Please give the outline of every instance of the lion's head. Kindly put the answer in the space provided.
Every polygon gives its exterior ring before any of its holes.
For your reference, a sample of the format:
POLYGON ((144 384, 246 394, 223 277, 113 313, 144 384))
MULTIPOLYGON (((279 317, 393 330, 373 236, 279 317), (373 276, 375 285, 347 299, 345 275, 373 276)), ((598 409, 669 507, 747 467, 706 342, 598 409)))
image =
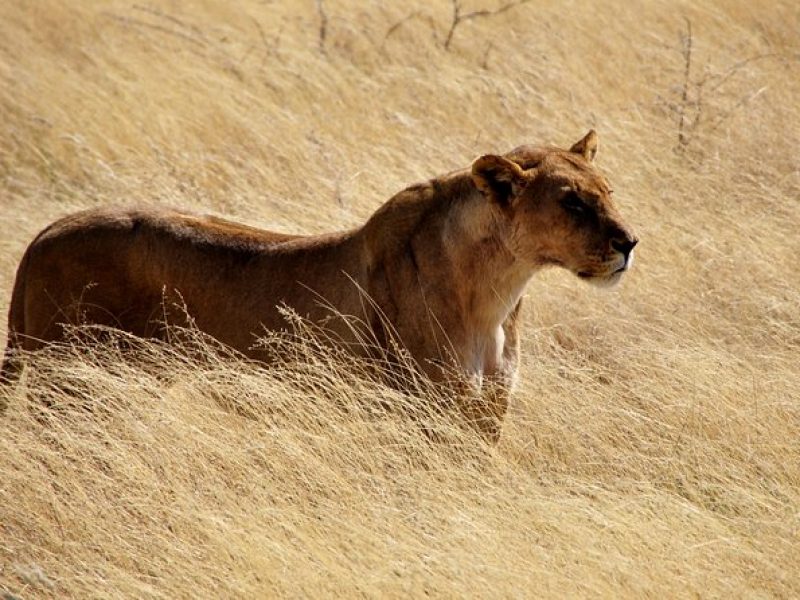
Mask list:
POLYGON ((633 249, 639 240, 624 223, 611 199, 612 191, 608 182, 592 164, 597 151, 597 134, 592 131, 568 150, 527 146, 517 148, 505 156, 489 155, 477 159, 472 166, 472 178, 476 186, 495 208, 500 221, 508 227, 507 246, 516 258, 536 266, 551 264, 565 267, 581 278, 598 285, 606 286, 616 284, 633 263, 633 249))

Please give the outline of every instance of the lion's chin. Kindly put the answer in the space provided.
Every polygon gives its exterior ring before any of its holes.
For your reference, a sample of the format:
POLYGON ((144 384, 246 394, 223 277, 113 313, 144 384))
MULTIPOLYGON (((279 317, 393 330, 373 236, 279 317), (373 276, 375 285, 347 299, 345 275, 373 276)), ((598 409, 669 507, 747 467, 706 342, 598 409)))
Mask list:
POLYGON ((578 272, 577 276, 591 285, 602 288, 609 288, 617 285, 620 281, 625 270, 619 270, 610 274, 604 275, 596 275, 585 272, 578 272))

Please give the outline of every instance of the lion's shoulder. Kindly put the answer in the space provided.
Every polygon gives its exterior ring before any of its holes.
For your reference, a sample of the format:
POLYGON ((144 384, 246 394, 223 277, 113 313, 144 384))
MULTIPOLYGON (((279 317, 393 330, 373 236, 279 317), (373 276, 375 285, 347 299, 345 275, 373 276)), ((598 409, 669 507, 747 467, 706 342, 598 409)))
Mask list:
POLYGON ((460 170, 409 186, 396 194, 381 206, 369 219, 362 230, 371 248, 391 249, 407 244, 418 230, 424 226, 434 225, 445 218, 453 203, 460 201, 468 191, 471 184, 467 170, 460 170))

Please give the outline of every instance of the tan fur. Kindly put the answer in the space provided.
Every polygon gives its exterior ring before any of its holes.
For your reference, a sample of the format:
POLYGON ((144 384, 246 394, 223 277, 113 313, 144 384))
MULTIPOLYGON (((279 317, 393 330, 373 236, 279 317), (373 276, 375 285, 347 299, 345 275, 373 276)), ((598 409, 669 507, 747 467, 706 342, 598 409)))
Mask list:
POLYGON ((609 282, 619 278, 620 254, 612 244, 636 244, 611 203, 609 184, 590 163, 596 151, 596 135, 592 132, 569 150, 523 146, 504 156, 481 156, 470 169, 451 173, 401 191, 376 211, 364 226, 351 231, 319 236, 296 236, 269 232, 216 218, 169 210, 91 210, 68 216, 47 227, 28 247, 18 270, 9 315, 9 344, 2 374, 10 379, 16 366, 15 349, 34 350, 63 336, 62 323, 93 323, 110 325, 141 336, 160 337, 167 307, 178 300, 200 329, 250 357, 265 359, 254 344, 259 333, 288 327, 277 307, 284 303, 304 317, 321 324, 355 352, 367 352, 357 343, 363 334, 387 346, 391 329, 422 370, 436 381, 453 381, 447 370, 454 366, 468 384, 462 394, 462 411, 490 438, 496 440, 517 369, 519 346, 518 315, 524 286, 537 269, 558 264, 590 280, 609 282), (572 189, 586 206, 585 214, 564 207, 565 195, 572 189), (331 311, 359 318, 365 331, 358 332, 331 311))

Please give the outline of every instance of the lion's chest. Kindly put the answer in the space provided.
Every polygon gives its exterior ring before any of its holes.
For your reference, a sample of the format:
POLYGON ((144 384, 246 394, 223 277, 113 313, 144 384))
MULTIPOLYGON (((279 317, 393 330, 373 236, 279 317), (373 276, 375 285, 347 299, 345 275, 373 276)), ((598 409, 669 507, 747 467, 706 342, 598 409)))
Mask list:
POLYGON ((503 352, 505 345, 505 335, 503 327, 499 326, 492 330, 476 333, 472 338, 465 366, 471 376, 484 377, 491 377, 503 370, 503 352))

